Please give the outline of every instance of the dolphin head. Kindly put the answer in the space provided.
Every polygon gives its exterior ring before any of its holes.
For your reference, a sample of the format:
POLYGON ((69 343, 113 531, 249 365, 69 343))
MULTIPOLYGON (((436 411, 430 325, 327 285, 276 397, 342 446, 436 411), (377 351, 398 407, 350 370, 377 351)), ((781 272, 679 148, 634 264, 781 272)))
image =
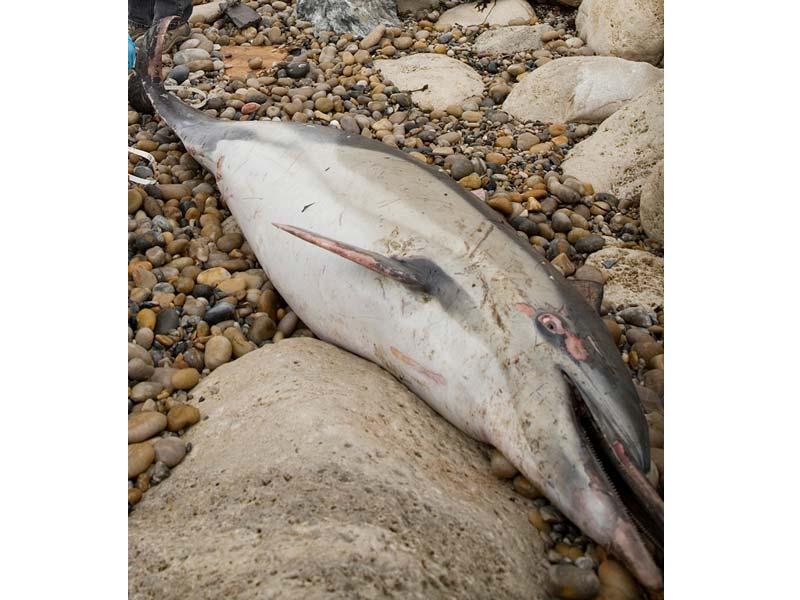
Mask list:
POLYGON ((599 315, 561 275, 549 273, 546 281, 528 293, 519 293, 507 309, 508 353, 506 362, 508 409, 494 431, 495 444, 562 512, 596 542, 606 546, 623 560, 647 589, 662 589, 663 577, 651 554, 651 539, 659 551, 663 540, 663 502, 644 476, 650 468, 649 433, 643 410, 628 370, 599 315))

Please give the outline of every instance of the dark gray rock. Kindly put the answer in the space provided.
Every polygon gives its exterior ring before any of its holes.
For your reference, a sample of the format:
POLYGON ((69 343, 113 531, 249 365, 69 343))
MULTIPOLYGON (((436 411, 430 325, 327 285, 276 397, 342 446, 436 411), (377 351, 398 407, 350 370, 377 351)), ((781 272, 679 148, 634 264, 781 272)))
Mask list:
POLYGON ((183 83, 187 78, 189 74, 189 68, 186 64, 182 64, 174 67, 169 73, 169 77, 175 80, 179 84, 183 83))
POLYGON ((357 36, 363 37, 380 24, 399 25, 395 0, 298 0, 296 4, 296 18, 312 22, 317 30, 330 30, 340 33, 350 32, 357 36))

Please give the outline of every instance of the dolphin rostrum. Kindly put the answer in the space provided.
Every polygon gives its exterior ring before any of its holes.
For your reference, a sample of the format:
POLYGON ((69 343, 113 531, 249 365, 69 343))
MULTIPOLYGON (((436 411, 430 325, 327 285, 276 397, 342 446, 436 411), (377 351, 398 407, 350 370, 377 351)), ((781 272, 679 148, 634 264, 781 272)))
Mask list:
POLYGON ((514 232, 496 213, 446 176, 379 142, 326 127, 277 122, 220 122, 186 105, 161 85, 161 48, 169 17, 147 36, 137 66, 144 90, 155 109, 193 157, 216 177, 219 190, 273 284, 299 317, 321 338, 366 358, 388 370, 455 426, 476 439, 495 446, 580 529, 619 557, 648 590, 663 589, 663 576, 651 554, 663 545, 663 502, 644 476, 650 466, 648 427, 629 372, 597 312, 568 281, 514 232))

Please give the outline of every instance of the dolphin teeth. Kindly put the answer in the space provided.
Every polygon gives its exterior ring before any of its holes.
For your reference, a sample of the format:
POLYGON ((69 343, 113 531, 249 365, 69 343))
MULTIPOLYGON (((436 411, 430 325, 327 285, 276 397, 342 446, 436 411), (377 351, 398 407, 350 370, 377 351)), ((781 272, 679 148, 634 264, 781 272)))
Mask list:
POLYGON ((612 458, 606 456, 606 443, 602 433, 595 423, 578 390, 570 383, 573 396, 573 410, 575 417, 576 425, 580 432, 584 447, 592 458, 609 491, 617 500, 624 513, 633 524, 650 552, 663 567, 663 520, 659 521, 645 512, 642 516, 634 508, 640 504, 645 506, 625 479, 623 475, 616 469, 612 458), (600 439, 595 440, 591 434, 600 439), (653 521, 652 525, 646 522, 653 521))

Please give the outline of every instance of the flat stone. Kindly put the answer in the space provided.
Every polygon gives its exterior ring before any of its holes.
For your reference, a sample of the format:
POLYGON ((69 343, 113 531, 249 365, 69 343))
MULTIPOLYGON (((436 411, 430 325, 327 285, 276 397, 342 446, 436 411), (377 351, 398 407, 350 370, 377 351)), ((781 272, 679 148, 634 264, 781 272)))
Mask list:
POLYGON ((503 109, 521 121, 541 121, 547 123, 567 123, 571 122, 600 123, 640 94, 663 79, 663 70, 648 64, 612 57, 590 56, 574 56, 552 61, 530 73, 513 88, 503 105, 503 109))
POLYGON ((540 24, 533 26, 509 26, 487 31, 481 34, 475 41, 474 49, 479 55, 498 55, 511 54, 539 50, 542 46, 541 33, 554 30, 549 24, 540 24))
POLYGON ((621 248, 607 247, 588 255, 585 264, 597 268, 606 278, 603 304, 609 306, 620 306, 641 305, 653 308, 663 306, 663 259, 645 251, 621 248))
POLYGON ((620 199, 638 197, 644 183, 664 157, 664 142, 663 81, 654 85, 604 121, 593 135, 574 146, 562 164, 563 174, 591 184, 594 190, 611 193, 620 199))
POLYGON ((266 346, 214 371, 194 390, 208 418, 187 431, 183 440, 196 448, 171 475, 168 484, 151 488, 129 518, 129 555, 136 566, 128 576, 130 598, 158 597, 165 600, 268 597, 285 599, 324 598, 380 597, 390 590, 399 598, 545 598, 544 545, 526 519, 533 502, 519 495, 509 503, 509 484, 492 476, 480 445, 454 428, 391 376, 373 364, 318 340, 294 338, 266 346), (432 578, 446 578, 446 592, 431 587, 432 578))
POLYGON ((446 25, 462 25, 466 26, 487 24, 504 26, 509 25, 510 21, 517 19, 527 20, 537 18, 531 6, 523 0, 495 0, 487 3, 483 10, 478 10, 476 2, 462 4, 446 11, 438 19, 437 24, 446 25))
POLYGON ((375 68, 380 71, 384 79, 390 80, 403 91, 419 90, 412 92, 412 102, 424 109, 444 110, 450 105, 461 104, 468 98, 482 95, 484 88, 483 82, 479 74, 471 68, 458 60, 443 55, 422 53, 391 60, 380 60, 375 62, 375 68), (427 85, 427 90, 420 90, 427 85))

